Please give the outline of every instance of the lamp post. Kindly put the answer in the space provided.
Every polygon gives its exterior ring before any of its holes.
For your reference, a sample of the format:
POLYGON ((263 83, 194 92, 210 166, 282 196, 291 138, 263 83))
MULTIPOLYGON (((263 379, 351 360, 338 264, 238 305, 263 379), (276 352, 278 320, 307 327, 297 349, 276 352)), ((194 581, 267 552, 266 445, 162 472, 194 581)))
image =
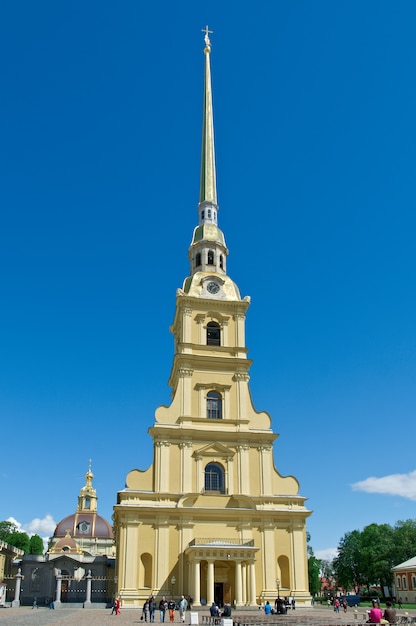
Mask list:
POLYGON ((172 600, 174 597, 174 589, 176 581, 175 575, 174 577, 173 575, 171 579, 172 595, 172 600))
POLYGON ((280 579, 278 578, 276 578, 276 584, 278 592, 278 600, 280 597, 280 579))

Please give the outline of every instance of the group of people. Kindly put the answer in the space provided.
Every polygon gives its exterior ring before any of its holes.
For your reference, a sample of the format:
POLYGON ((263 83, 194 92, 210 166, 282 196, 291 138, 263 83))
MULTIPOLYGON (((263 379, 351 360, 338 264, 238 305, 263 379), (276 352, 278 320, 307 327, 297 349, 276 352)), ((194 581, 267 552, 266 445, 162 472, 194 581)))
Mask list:
POLYGON ((336 598, 334 604, 334 611, 338 613, 339 613, 341 606, 342 606, 344 613, 346 613, 348 608, 348 603, 346 599, 347 598, 343 598, 341 604, 338 598, 336 598))
POLYGON ((210 613, 211 617, 217 617, 230 618, 232 613, 231 607, 231 603, 225 603, 224 606, 223 610, 221 611, 218 605, 214 602, 212 602, 212 604, 210 608, 210 613))
MULTIPOLYGON (((185 623, 187 609, 192 607, 193 600, 190 596, 187 600, 184 595, 182 595, 177 605, 173 598, 167 600, 165 596, 162 596, 158 606, 159 614, 159 622, 164 624, 167 613, 169 616, 169 622, 172 623, 175 621, 175 611, 178 607, 180 614, 180 619, 182 623, 185 623)), ((147 622, 154 623, 157 606, 155 597, 153 595, 146 599, 142 608, 141 620, 147 622)), ((116 598, 113 603, 111 614, 120 614, 121 603, 119 598, 116 598)))
MULTIPOLYGON (((159 622, 164 624, 167 612, 169 616, 169 622, 173 623, 175 619, 175 611, 177 606, 173 598, 167 600, 165 596, 162 596, 158 606, 159 614, 159 622)), ((155 621, 156 601, 153 595, 145 601, 143 606, 141 620, 152 623, 155 621)), ((178 607, 180 614, 180 621, 185 624, 187 608, 192 606, 192 598, 186 598, 182 595, 178 603, 178 607)))
POLYGON ((371 609, 368 613, 368 618, 367 623, 394 624, 397 622, 397 617, 395 609, 390 601, 386 601, 386 607, 384 613, 380 607, 378 600, 373 600, 371 609))

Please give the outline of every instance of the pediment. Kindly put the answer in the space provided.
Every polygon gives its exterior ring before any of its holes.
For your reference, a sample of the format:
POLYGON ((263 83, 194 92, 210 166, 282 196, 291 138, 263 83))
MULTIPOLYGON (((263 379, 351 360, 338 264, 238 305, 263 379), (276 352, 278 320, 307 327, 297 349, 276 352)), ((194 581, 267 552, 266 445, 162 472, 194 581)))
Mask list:
POLYGON ((231 458, 235 456, 235 452, 228 447, 221 443, 217 442, 213 442, 206 445, 193 452, 193 457, 212 457, 231 458))

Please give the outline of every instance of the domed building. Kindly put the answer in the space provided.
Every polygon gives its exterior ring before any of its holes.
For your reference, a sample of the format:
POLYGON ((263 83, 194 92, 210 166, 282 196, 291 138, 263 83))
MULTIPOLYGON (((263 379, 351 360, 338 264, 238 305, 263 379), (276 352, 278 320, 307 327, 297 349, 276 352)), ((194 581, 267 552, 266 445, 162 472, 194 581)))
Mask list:
POLYGON ((69 549, 68 537, 72 539, 77 545, 78 553, 86 555, 103 555, 114 556, 115 552, 112 526, 107 521, 97 513, 97 499, 96 491, 92 485, 93 475, 90 465, 85 476, 86 484, 80 491, 77 508, 75 513, 64 518, 57 524, 53 536, 49 541, 48 554, 55 554, 74 550, 73 543, 69 549))
MULTIPOLYGON (((55 609, 67 605, 85 607, 100 604, 106 607, 115 595, 115 549, 112 526, 97 511, 98 497, 92 483, 94 476, 89 465, 85 478, 85 485, 81 488, 75 513, 67 516, 58 523, 48 545, 48 549, 45 555, 23 555, 21 562, 15 562, 15 568, 19 567, 25 583, 19 599, 20 604, 31 605, 36 598, 37 605, 49 605, 53 601, 55 609)), ((16 592, 10 588, 10 593, 16 592)))

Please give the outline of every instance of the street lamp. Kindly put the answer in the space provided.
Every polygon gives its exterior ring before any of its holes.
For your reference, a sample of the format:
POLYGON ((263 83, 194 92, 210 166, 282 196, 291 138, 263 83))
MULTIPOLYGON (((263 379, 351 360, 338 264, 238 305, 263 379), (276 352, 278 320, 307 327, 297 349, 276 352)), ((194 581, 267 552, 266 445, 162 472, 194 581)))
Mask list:
POLYGON ((174 596, 174 589, 176 581, 175 575, 174 577, 173 575, 171 579, 172 593, 172 600, 174 596))
POLYGON ((280 579, 278 578, 276 578, 276 584, 278 592, 278 600, 280 597, 280 579))

